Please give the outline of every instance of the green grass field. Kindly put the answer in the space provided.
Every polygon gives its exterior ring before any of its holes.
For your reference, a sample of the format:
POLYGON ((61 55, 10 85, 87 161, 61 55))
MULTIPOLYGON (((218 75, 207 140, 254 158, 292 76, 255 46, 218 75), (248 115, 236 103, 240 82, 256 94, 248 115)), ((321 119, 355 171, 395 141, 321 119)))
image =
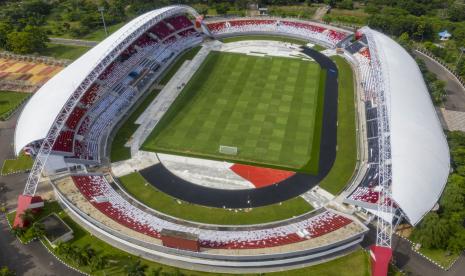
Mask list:
POLYGON ((24 101, 31 95, 30 93, 26 93, 9 91, 0 91, 0 120, 5 120, 9 118, 9 117, 19 106, 24 101))
POLYGON ((333 167, 325 178, 320 182, 319 186, 331 193, 336 195, 341 192, 348 183, 354 172, 357 160, 356 126, 355 119, 354 86, 353 73, 349 64, 341 57, 334 57, 333 59, 337 66, 339 71, 338 84, 338 115, 337 138, 337 149, 336 158, 333 167))
POLYGON ((158 190, 151 185, 138 173, 133 173, 128 175, 121 177, 119 182, 126 191, 146 205, 156 210, 171 216, 187 220, 203 223, 229 225, 239 225, 265 223, 286 219, 306 213, 314 209, 303 198, 299 197, 285 201, 279 204, 275 204, 256 208, 246 211, 231 211, 220 208, 214 208, 202 206, 181 201, 166 194, 158 190))
POLYGON ((32 168, 34 160, 29 156, 22 153, 17 157, 19 158, 15 159, 10 159, 4 160, 4 162, 1 170, 1 174, 4 175, 26 171, 32 168))
POLYGON ((318 64, 311 61, 297 59, 274 57, 259 57, 233 53, 211 52, 142 146, 144 150, 235 162, 312 173, 318 173, 318 160, 310 157, 318 156, 321 124, 317 119, 321 120, 323 90, 321 86, 325 79, 318 64), (238 154, 234 156, 219 153, 219 145, 233 146, 238 148, 238 154))
POLYGON ((61 59, 67 59, 74 60, 78 58, 92 48, 88 47, 78 46, 67 45, 55 44, 51 43, 47 43, 47 48, 46 48, 40 53, 43 55, 61 59))

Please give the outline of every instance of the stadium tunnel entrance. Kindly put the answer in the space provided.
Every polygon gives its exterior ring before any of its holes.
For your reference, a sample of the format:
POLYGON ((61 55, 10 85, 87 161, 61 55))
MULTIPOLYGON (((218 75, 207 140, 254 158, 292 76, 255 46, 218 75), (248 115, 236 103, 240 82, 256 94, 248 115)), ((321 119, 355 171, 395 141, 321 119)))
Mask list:
POLYGON ((330 58, 319 52, 310 48, 303 46, 301 51, 315 60, 327 72, 325 84, 325 88, 323 118, 323 127, 321 131, 321 136, 319 166, 319 171, 317 175, 312 175, 301 173, 296 173, 292 176, 278 183, 268 186, 256 189, 226 190, 207 187, 198 185, 185 180, 175 175, 160 163, 140 171, 141 175, 152 185, 159 190, 169 195, 184 201, 204 206, 222 208, 247 208, 264 206, 284 201, 300 195, 317 186, 322 179, 326 177, 333 165, 336 157, 337 137, 338 81, 338 70, 336 65, 330 58))

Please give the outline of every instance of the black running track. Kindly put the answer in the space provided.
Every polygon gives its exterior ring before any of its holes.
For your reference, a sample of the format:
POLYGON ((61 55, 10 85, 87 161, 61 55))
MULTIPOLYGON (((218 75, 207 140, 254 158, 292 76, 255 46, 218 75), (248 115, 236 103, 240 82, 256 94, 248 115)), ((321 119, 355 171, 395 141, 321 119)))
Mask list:
POLYGON ((152 185, 161 191, 181 200, 201 205, 214 207, 239 208, 258 207, 280 202, 297 196, 307 191, 317 185, 328 173, 332 168, 336 155, 337 127, 338 89, 338 80, 337 82, 338 71, 336 66, 332 60, 319 52, 303 46, 303 52, 319 63, 322 68, 327 70, 327 76, 325 90, 324 101, 322 137, 320 145, 320 150, 319 171, 318 175, 313 175, 298 173, 283 181, 270 186, 254 189, 230 190, 225 190, 206 187, 195 184, 182 179, 173 174, 160 163, 140 171, 143 177, 152 185))

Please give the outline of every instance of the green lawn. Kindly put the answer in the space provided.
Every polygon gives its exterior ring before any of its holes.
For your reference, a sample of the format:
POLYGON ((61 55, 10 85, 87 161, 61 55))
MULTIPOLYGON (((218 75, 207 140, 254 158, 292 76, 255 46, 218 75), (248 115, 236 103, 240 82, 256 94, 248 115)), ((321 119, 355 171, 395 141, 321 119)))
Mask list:
MULTIPOLYGON (((103 26, 100 28, 99 28, 93 32, 90 33, 86 35, 79 39, 88 40, 101 41, 105 39, 106 37, 106 35, 103 26)), ((127 23, 128 22, 121 22, 116 24, 108 26, 107 27, 107 28, 109 35, 113 33, 119 29, 127 23)))
POLYGON ((420 248, 419 252, 433 260, 444 267, 444 268, 448 268, 460 255, 451 253, 449 254, 445 252, 447 251, 440 249, 431 249, 423 248, 424 247, 420 248))
MULTIPOLYGON (((72 260, 67 259, 63 256, 58 256, 69 265, 89 274, 98 276, 109 275, 126 275, 125 267, 135 260, 141 260, 141 264, 145 267, 145 271, 147 275, 173 275, 187 275, 192 276, 209 275, 233 275, 229 274, 209 273, 180 269, 146 260, 127 253, 108 244, 92 235, 71 219, 61 208, 57 202, 48 202, 39 217, 44 217, 54 212, 62 218, 73 230, 74 238, 68 242, 70 245, 82 248, 89 246, 99 255, 107 258, 109 265, 104 269, 92 272, 89 266, 79 266, 72 260), (161 274, 152 273, 157 271, 161 274)), ((369 276, 370 267, 368 254, 361 249, 332 261, 304 268, 281 272, 260 274, 263 275, 305 276, 307 275, 352 276, 369 276)), ((14 217, 14 213, 12 213, 7 216, 11 224, 14 217)), ((45 243, 48 248, 53 251, 50 245, 45 243)), ((257 274, 243 274, 250 276, 257 274)))
POLYGON ((145 110, 158 94, 160 90, 152 90, 140 104, 131 114, 125 121, 118 130, 113 139, 111 147, 111 161, 114 162, 125 160, 131 158, 130 152, 130 148, 124 146, 134 132, 137 130, 138 126, 135 122, 138 118, 145 110))
POLYGON ((197 205, 181 201, 166 194, 158 190, 151 185, 138 173, 133 173, 128 175, 121 177, 119 182, 128 193, 132 195, 146 205, 165 214, 184 219, 204 223, 231 225, 264 223, 286 219, 306 213, 314 209, 305 201, 300 196, 282 203, 262 207, 254 208, 248 211, 231 211, 219 208, 214 208, 197 205))
POLYGON ((314 47, 311 48, 314 49, 312 50, 321 51, 328 49, 322 46, 317 44, 316 45, 315 43, 314 47))
POLYGON ((0 120, 7 120, 12 113, 31 95, 30 93, 26 93, 9 91, 0 91, 0 120))
POLYGON ((337 194, 341 192, 348 183, 353 174, 356 165, 357 157, 356 132, 354 98, 354 90, 353 73, 349 64, 341 57, 334 57, 333 59, 337 64, 339 72, 338 118, 337 139, 337 151, 335 163, 328 174, 320 183, 320 187, 321 187, 333 194, 337 194))
POLYGON ((300 45, 304 45, 308 43, 308 41, 292 38, 280 36, 264 35, 246 35, 242 36, 238 36, 226 38, 221 39, 222 42, 227 43, 240 41, 251 40, 265 40, 278 41, 291 43, 300 45))
MULTIPOLYGON (((61 207, 60 206, 57 202, 53 202, 45 201, 41 212, 36 215, 35 214, 34 221, 37 221, 51 214, 52 213, 58 213, 62 211, 61 207)), ((31 229, 31 228, 27 229, 26 229, 25 233, 20 237, 18 238, 24 243, 26 243, 33 239, 33 235, 31 229)), ((7 218, 9 221, 11 225, 13 225, 14 217, 15 219, 16 212, 12 212, 7 214, 7 218)))
POLYGON ((47 43, 47 48, 42 51, 41 54, 46 56, 50 56, 56 58, 63 59, 67 59, 74 60, 78 58, 92 48, 88 47, 80 46, 65 45, 49 43, 47 43))
POLYGON ((321 73, 320 66, 312 61, 291 58, 271 57, 260 57, 234 53, 211 52, 142 146, 143 150, 168 153, 263 166, 312 173, 318 173, 318 158, 310 158, 318 155, 321 125, 321 117, 324 91, 321 86, 325 79, 325 74, 321 73), (238 155, 228 155, 219 153, 219 145, 238 147, 238 155))
POLYGON ((8 159, 4 161, 1 172, 2 175, 5 175, 18 172, 23 172, 28 170, 32 168, 33 164, 33 159, 29 156, 22 153, 17 157, 19 158, 15 159, 8 159))
POLYGON ((170 67, 163 76, 161 80, 158 82, 164 86, 179 69, 186 60, 190 60, 194 58, 201 48, 201 46, 197 46, 187 51, 177 58, 177 59, 170 67))

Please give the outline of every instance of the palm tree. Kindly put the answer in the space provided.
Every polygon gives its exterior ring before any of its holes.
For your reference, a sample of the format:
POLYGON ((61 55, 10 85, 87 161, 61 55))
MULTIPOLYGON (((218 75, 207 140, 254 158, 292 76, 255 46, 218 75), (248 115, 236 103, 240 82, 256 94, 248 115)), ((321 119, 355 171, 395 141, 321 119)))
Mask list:
POLYGON ((56 247, 55 250, 58 255, 60 255, 66 259, 72 259, 71 256, 72 256, 71 247, 68 243, 59 242, 56 247))
POLYGON ((32 234, 33 238, 37 238, 38 239, 45 235, 45 227, 43 223, 42 223, 37 222, 32 225, 32 234))
POLYGON ((35 217, 34 213, 33 213, 32 209, 27 209, 23 211, 23 212, 20 216, 20 217, 23 221, 24 224, 31 223, 34 221, 35 217))
POLYGON ((18 237, 20 237, 25 233, 25 229, 20 227, 15 227, 11 229, 12 234, 13 234, 18 237))
POLYGON ((107 260, 105 256, 95 255, 94 257, 90 259, 90 265, 91 271, 94 271, 104 269, 107 264, 107 260))
POLYGON ((126 267, 126 271, 128 276, 145 276, 145 274, 146 266, 141 264, 141 262, 142 261, 138 260, 134 262, 132 262, 126 267))

